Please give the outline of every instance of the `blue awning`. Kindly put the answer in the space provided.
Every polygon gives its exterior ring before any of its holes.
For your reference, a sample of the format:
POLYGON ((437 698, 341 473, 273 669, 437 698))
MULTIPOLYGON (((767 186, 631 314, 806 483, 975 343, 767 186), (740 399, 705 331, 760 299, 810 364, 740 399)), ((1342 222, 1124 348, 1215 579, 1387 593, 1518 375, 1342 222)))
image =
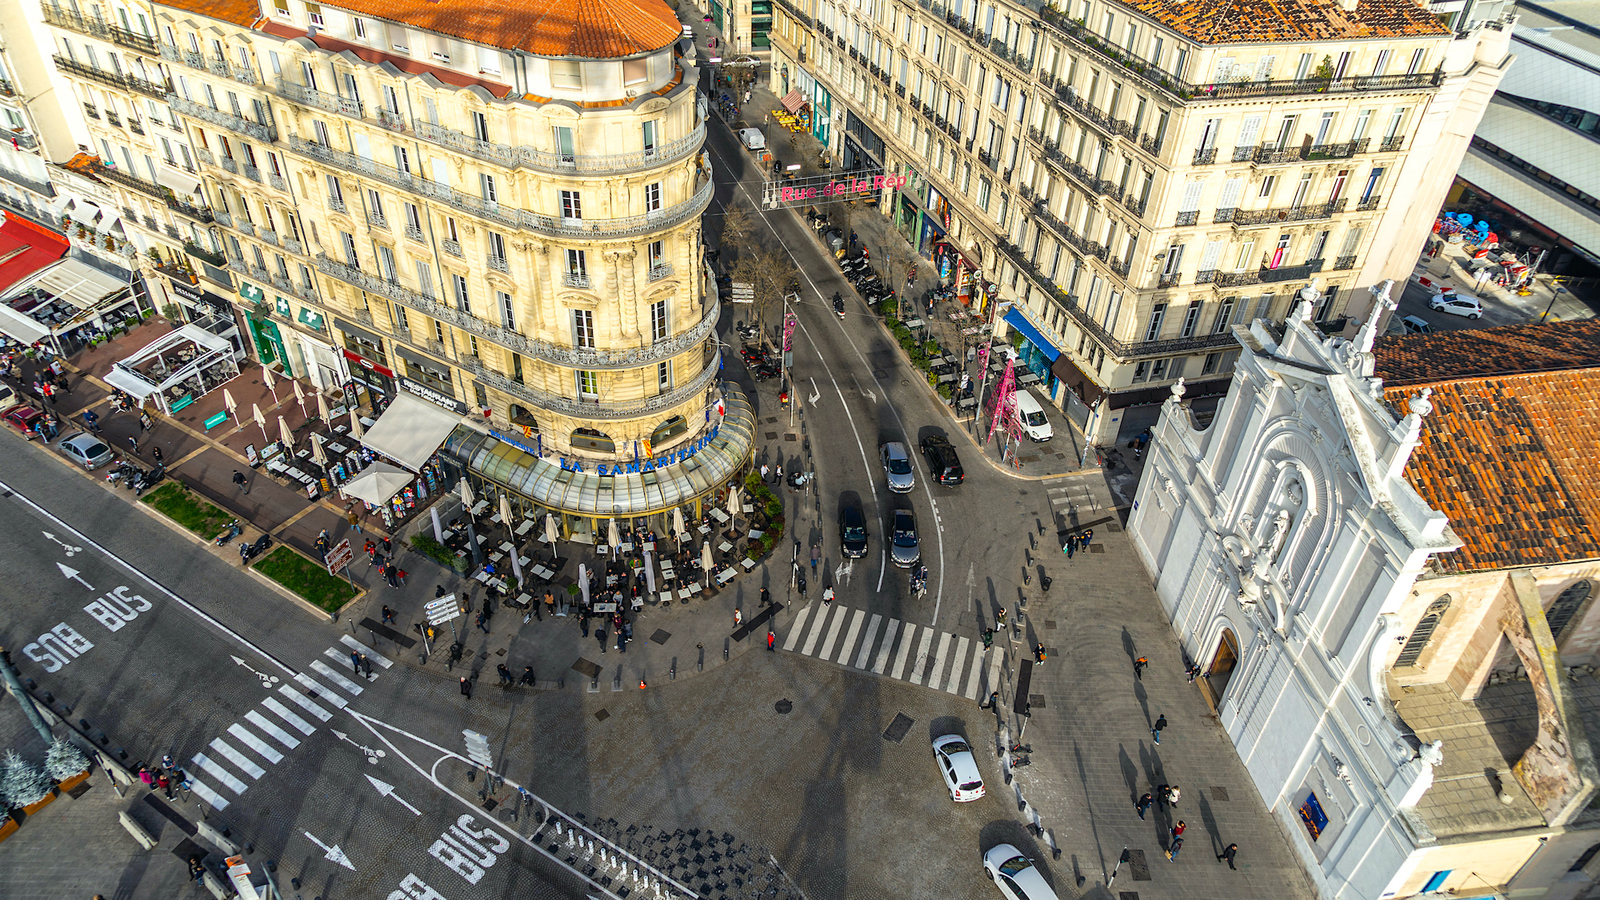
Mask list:
POLYGON ((1025 316, 1018 307, 1013 306, 1004 316, 1004 321, 1016 330, 1020 332, 1044 355, 1053 363, 1060 355, 1060 351, 1049 342, 1025 316))

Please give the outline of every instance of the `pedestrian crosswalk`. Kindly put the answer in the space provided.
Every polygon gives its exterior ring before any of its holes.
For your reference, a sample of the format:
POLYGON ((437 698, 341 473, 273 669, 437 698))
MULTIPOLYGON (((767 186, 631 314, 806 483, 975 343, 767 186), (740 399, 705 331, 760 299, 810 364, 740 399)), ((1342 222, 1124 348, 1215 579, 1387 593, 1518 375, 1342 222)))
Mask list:
POLYGON ((793 652, 975 700, 998 687, 1003 661, 1003 651, 998 647, 987 649, 971 638, 891 618, 836 604, 807 606, 798 611, 782 650, 793 652))
POLYGON ((353 679, 376 680, 379 670, 390 668, 394 663, 347 634, 341 637, 338 645, 328 647, 323 654, 352 669, 349 676, 317 658, 309 666, 322 680, 303 673, 294 675, 293 683, 278 683, 275 693, 264 698, 193 757, 187 774, 191 792, 219 812, 266 774, 266 766, 276 765, 318 729, 315 723, 328 723, 335 711, 349 704, 344 694, 352 698, 359 696, 364 688, 353 679), (350 653, 363 653, 375 671, 370 675, 355 672, 350 653))

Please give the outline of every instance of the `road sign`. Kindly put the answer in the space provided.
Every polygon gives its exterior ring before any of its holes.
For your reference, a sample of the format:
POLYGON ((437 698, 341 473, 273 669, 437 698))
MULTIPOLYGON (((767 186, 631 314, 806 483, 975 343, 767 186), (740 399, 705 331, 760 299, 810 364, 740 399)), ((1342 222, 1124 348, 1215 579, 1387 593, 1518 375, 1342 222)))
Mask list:
POLYGON ((440 597, 426 604, 425 609, 425 613, 432 614, 447 609, 456 609, 458 605, 455 594, 449 594, 440 597))
POLYGON ((428 621, 430 625, 436 626, 440 624, 444 624, 451 621, 459 615, 459 608, 452 607, 433 612, 427 613, 428 621))
POLYGON ((326 566, 330 575, 335 575, 350 564, 353 558, 353 551, 350 541, 347 537, 329 550, 326 559, 326 566))
POLYGON ((455 594, 448 594, 432 601, 426 605, 424 611, 430 625, 436 626, 451 621, 461 613, 455 594))

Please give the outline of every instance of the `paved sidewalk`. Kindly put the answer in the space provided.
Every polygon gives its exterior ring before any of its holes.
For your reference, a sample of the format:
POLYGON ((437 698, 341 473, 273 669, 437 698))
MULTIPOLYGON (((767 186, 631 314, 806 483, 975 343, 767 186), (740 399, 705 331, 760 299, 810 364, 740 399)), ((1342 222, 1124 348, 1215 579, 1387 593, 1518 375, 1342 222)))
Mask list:
POLYGON ((1088 552, 1048 557, 1046 567, 1057 589, 1030 603, 1016 623, 998 724, 1001 743, 1015 735, 1032 748, 1032 766, 1017 769, 1012 791, 1064 855, 1057 871, 1077 873, 1083 890, 1099 896, 1124 847, 1131 849, 1136 865, 1123 865, 1112 890, 1166 898, 1295 898, 1315 895, 1286 842, 1290 840, 1265 808, 1235 750, 1194 685, 1187 682, 1181 653, 1115 510, 1084 523, 1096 532, 1088 552), (1181 788, 1180 804, 1169 810, 1152 809, 1142 821, 1133 808, 1138 797, 1164 783, 1181 788), (1180 819, 1187 823, 1184 848, 1176 862, 1165 859, 1169 828, 1180 819), (1215 858, 1230 842, 1240 845, 1236 872, 1215 858), (1142 654, 1152 661, 1141 682, 1135 679, 1132 662, 1142 654), (1151 725, 1161 715, 1169 722, 1159 745, 1152 740, 1151 725), (1029 718, 1018 715, 1016 692, 1024 682, 1029 718), (1042 642, 1048 651, 1045 664, 1034 667, 1031 648, 1042 642))

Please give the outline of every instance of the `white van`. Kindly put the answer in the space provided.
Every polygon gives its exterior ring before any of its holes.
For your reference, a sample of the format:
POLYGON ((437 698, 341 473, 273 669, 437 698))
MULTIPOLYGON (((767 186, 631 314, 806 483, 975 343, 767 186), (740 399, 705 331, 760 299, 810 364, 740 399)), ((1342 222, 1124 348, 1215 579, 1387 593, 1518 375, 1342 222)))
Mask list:
POLYGON ((748 151, 760 151, 765 149, 766 145, 764 134, 759 128, 744 128, 738 130, 738 138, 748 151))
POLYGON ((1036 442, 1046 442, 1052 439, 1053 433, 1052 428, 1040 404, 1027 389, 1019 389, 1015 395, 1017 416, 1024 434, 1036 442))

